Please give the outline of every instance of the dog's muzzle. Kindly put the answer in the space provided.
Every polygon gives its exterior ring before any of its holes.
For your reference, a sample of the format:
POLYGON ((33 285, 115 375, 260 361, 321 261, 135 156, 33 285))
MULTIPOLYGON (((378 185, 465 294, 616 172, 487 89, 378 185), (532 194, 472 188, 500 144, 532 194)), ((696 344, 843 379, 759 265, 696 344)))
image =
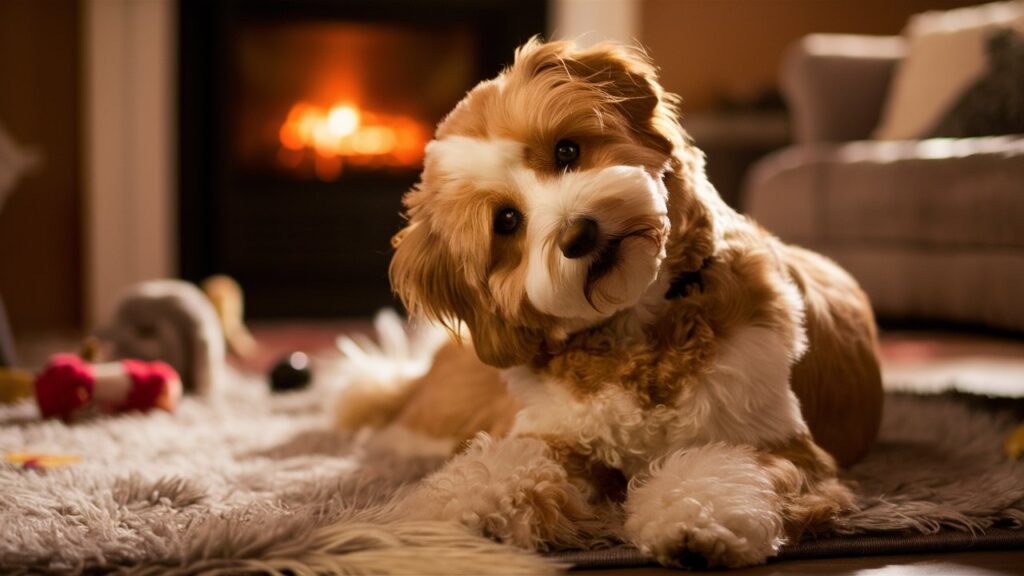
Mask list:
POLYGON ((599 239, 599 225, 594 219, 587 217, 581 217, 570 222, 560 234, 558 240, 558 245, 565 258, 576 259, 589 255, 596 249, 599 239))

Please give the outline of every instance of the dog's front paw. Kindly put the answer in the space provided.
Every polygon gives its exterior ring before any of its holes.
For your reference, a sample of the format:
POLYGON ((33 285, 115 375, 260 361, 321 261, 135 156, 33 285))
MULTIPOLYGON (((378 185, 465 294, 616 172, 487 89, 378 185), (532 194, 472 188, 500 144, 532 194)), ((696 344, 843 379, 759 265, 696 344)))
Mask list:
POLYGON ((584 542, 580 530, 594 515, 580 491, 568 481, 564 468, 551 457, 546 444, 540 440, 528 438, 508 438, 495 441, 482 434, 464 452, 447 463, 442 469, 423 480, 401 504, 400 512, 408 519, 446 520, 461 523, 476 532, 497 540, 525 548, 542 550, 554 547, 579 546, 584 542))
MULTIPOLYGON (((726 567, 733 568, 764 563, 776 550, 769 540, 759 535, 734 530, 698 514, 695 525, 689 525, 685 522, 653 522, 641 527, 631 518, 625 529, 631 533, 631 540, 646 554, 650 555, 663 565, 690 568, 726 567)), ((759 527, 750 527, 756 532, 759 527)))
POLYGON ((627 499, 625 531, 628 538, 644 552, 666 565, 693 567, 737 567, 760 564, 776 554, 785 537, 776 494, 769 479, 757 464, 750 450, 738 447, 712 445, 672 455, 653 468, 647 481, 633 488, 627 499))

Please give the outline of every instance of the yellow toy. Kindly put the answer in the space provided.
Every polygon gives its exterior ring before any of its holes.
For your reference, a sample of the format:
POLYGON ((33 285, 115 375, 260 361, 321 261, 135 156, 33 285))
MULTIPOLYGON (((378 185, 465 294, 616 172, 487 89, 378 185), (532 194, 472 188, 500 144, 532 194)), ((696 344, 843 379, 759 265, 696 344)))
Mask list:
POLYGON ((36 469, 55 468, 67 466, 75 464, 80 461, 80 457, 75 455, 64 455, 33 453, 9 453, 4 456, 4 461, 10 464, 19 465, 26 469, 36 469))
POLYGON ((1024 424, 1015 429, 1007 438, 1004 443, 1004 451, 1009 458, 1014 459, 1019 459, 1024 453, 1024 424))
POLYGON ((13 403, 33 397, 34 392, 33 375, 29 372, 15 369, 0 367, 0 403, 13 403))

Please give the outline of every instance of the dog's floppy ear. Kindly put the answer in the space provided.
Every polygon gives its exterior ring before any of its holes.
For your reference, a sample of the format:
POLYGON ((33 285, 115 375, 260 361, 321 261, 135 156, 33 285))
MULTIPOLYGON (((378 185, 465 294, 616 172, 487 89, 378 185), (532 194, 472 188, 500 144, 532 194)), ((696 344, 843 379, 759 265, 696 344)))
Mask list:
POLYGON ((657 79, 657 71, 646 54, 640 48, 612 42, 604 42, 585 49, 578 49, 572 42, 560 41, 544 43, 535 37, 517 52, 515 65, 534 75, 553 73, 568 74, 572 80, 589 84, 601 95, 607 105, 621 113, 632 131, 648 146, 669 155, 675 146, 682 144, 684 136, 678 122, 677 97, 664 91, 657 79))
POLYGON ((422 314, 440 322, 457 336, 459 323, 472 308, 468 298, 469 288, 454 271, 458 269, 445 249, 442 240, 431 235, 427 223, 413 221, 391 238, 395 252, 389 267, 389 275, 393 291, 399 296, 410 314, 422 314))
POLYGON ((540 350, 542 340, 540 333, 536 330, 510 324, 494 314, 487 312, 466 318, 466 323, 472 335, 474 348, 479 358, 487 364, 500 368, 529 363, 540 350))
POLYGON ((428 223, 413 221, 392 238, 395 251, 389 270, 392 287, 411 314, 421 314, 440 322, 458 339, 462 322, 468 327, 473 338, 474 349, 482 361, 495 367, 505 367, 528 362, 538 350, 542 338, 535 331, 515 326, 499 317, 484 304, 476 288, 470 286, 460 271, 462 267, 453 260, 442 239, 430 233, 428 223))
POLYGON ((576 75, 596 84, 609 95, 612 105, 622 112, 631 126, 648 145, 667 154, 671 153, 673 144, 660 121, 667 112, 671 117, 672 130, 678 131, 673 97, 664 93, 657 79, 656 69, 643 52, 636 48, 610 43, 602 43, 588 49, 576 52, 569 69, 576 68, 576 75))

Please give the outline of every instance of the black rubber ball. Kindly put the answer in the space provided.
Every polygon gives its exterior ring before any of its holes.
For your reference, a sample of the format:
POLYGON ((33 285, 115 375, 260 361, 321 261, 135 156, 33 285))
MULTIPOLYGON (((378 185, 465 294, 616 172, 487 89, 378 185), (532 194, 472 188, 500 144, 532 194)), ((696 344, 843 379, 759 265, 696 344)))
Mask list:
POLYGON ((302 389, 308 386, 312 378, 310 367, 310 360, 304 352, 293 352, 280 360, 270 372, 270 382, 272 390, 276 392, 292 391, 302 389))

